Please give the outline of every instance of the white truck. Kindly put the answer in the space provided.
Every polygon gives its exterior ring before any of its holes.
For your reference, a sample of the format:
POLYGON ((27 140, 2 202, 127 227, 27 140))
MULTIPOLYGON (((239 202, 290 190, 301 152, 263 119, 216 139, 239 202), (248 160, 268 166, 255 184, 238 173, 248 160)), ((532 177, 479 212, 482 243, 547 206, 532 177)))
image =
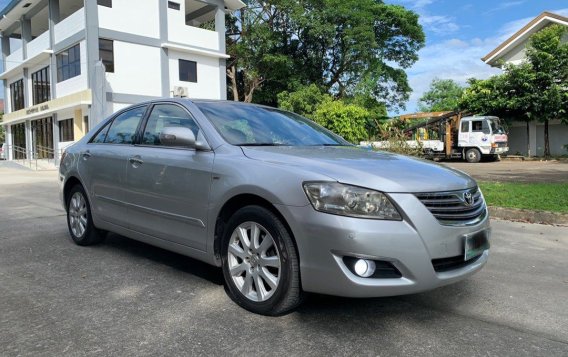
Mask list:
MULTIPOLYGON (((422 147, 426 156, 430 158, 462 158, 468 162, 475 163, 480 161, 482 157, 489 157, 497 159, 499 155, 508 153, 508 137, 500 119, 494 116, 471 116, 463 117, 458 113, 451 112, 428 120, 405 130, 413 139, 406 142, 411 147, 422 147)), ((360 143, 364 145, 370 145, 377 148, 386 148, 391 144, 387 141, 360 143)))

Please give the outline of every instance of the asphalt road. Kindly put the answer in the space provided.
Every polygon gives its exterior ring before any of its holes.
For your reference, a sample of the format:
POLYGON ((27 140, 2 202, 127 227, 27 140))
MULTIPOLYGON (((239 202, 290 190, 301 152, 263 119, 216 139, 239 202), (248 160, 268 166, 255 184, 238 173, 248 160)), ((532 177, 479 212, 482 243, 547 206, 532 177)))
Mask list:
POLYGON ((296 311, 283 317, 273 318, 254 315, 236 306, 225 294, 220 271, 194 260, 115 235, 110 235, 103 245, 85 248, 74 245, 68 237, 64 214, 59 205, 55 172, 32 172, 0 163, 0 356, 119 355, 151 356, 164 355, 318 355, 545 356, 568 356, 568 228, 493 221, 492 257, 485 269, 466 281, 426 293, 400 297, 355 300, 313 295, 296 311))

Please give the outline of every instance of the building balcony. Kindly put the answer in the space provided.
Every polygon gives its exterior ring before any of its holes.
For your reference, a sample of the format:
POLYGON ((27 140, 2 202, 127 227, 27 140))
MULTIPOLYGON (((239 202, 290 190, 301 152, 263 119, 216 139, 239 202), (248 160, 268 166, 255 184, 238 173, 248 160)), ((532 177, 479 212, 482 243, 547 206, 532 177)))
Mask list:
POLYGON ((6 57, 6 65, 5 72, 11 71, 19 66, 23 63, 23 49, 19 48, 6 57))
POLYGON ((37 56, 41 53, 45 51, 50 49, 49 31, 46 31, 27 44, 27 58, 33 58, 37 56))
POLYGON ((61 42, 74 35, 80 32, 85 30, 85 12, 84 8, 82 8, 70 15, 60 22, 55 25, 54 30, 54 39, 56 44, 61 42))

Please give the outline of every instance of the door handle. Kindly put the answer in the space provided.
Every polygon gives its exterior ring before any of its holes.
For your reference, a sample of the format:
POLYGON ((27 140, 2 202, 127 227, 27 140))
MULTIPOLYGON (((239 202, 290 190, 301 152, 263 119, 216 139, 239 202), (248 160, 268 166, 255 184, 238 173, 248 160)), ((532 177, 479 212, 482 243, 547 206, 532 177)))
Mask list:
POLYGON ((143 164, 143 161, 140 156, 136 155, 137 156, 131 157, 129 158, 129 162, 135 167, 139 166, 139 165, 143 164))
POLYGON ((85 160, 89 159, 92 155, 90 152, 90 151, 87 150, 87 151, 82 154, 83 159, 85 160))

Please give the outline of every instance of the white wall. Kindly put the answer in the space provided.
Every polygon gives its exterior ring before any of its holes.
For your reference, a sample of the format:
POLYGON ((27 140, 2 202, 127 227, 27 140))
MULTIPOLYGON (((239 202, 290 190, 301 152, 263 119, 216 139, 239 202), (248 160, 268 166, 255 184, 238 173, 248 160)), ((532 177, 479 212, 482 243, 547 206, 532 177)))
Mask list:
POLYGON ((217 58, 193 54, 185 53, 169 50, 170 90, 171 92, 174 86, 178 86, 187 87, 189 91, 189 98, 204 99, 220 99, 219 59, 217 58), (181 81, 179 79, 179 59, 183 59, 197 62, 197 83, 181 81))
POLYGON ((107 85, 107 92, 123 93, 140 95, 161 96, 161 79, 160 48, 128 43, 114 40, 114 73, 106 73, 107 85))
POLYGON ((160 1, 152 0, 121 0, 112 2, 112 8, 98 5, 99 26, 102 28, 144 36, 148 37, 159 38, 159 7, 160 1))
MULTIPOLYGON (((81 75, 63 81, 56 84, 56 96, 57 98, 61 97, 84 90, 88 88, 87 69, 86 49, 86 45, 85 41, 81 41, 80 44, 81 68, 81 75)), ((57 77, 51 80, 57 81, 57 77)))

